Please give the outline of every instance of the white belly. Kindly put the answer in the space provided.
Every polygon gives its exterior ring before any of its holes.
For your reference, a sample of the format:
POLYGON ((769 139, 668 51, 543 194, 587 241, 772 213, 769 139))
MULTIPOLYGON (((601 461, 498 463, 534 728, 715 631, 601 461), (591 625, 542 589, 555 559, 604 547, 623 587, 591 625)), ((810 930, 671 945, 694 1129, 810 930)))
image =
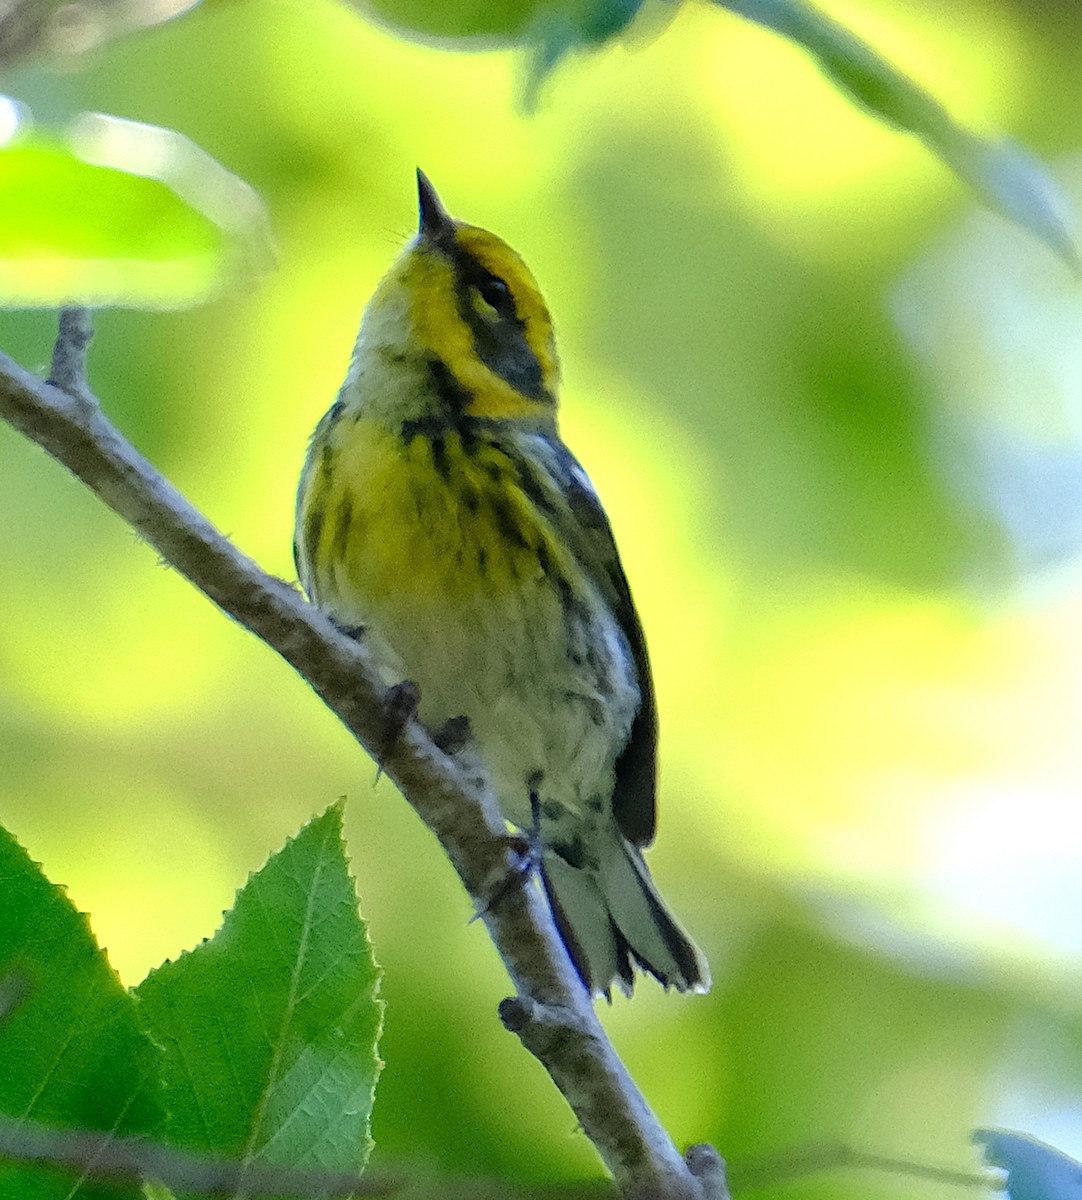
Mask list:
POLYGON ((606 811, 613 791, 613 762, 626 743, 639 700, 637 680, 626 642, 614 619, 599 600, 569 619, 551 586, 539 577, 496 595, 491 593, 449 604, 409 597, 410 602, 365 623, 364 639, 382 664, 388 683, 410 678, 420 689, 420 718, 432 730, 452 717, 465 716, 508 820, 522 828, 531 824, 530 780, 538 781, 538 798, 547 810, 554 805, 579 815, 596 808, 599 796, 606 811))

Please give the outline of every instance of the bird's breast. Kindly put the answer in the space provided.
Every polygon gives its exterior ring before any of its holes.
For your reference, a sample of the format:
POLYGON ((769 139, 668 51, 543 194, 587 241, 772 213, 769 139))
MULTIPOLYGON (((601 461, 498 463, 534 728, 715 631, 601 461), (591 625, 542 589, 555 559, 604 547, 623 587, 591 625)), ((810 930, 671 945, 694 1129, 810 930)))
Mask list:
MULTIPOLYGON (((418 431, 410 438, 360 422, 328 439, 323 462, 311 466, 307 508, 322 512, 308 556, 319 602, 344 626, 361 626, 389 681, 409 677, 420 686, 422 719, 431 725, 465 714, 506 798, 514 772, 522 779, 536 763, 594 790, 610 777, 613 758, 626 739, 639 698, 636 670, 618 622, 536 503, 520 486, 513 458, 501 447, 467 440, 457 431, 418 431)), ((512 804, 507 815, 520 822, 527 817, 512 804)))

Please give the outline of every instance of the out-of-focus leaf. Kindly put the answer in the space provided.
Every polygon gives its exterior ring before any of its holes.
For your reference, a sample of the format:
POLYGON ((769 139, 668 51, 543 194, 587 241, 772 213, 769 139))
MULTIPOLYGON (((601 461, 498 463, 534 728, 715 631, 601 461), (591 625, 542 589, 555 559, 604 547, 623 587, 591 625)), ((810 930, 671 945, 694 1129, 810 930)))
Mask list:
POLYGON ((8 0, 0 11, 0 63, 8 67, 26 60, 49 55, 75 55, 84 54, 123 34, 168 20, 196 4, 199 0, 8 0))
POLYGON ((1006 1190, 1011 1200, 1082 1200, 1082 1164, 1050 1146, 1026 1135, 1011 1131, 995 1129, 977 1129, 971 1139, 982 1147, 987 1164, 1007 1171, 1006 1190))
POLYGON ((347 0, 351 7, 401 35, 460 49, 511 45, 515 43, 544 0, 440 0, 439 4, 428 0, 347 0))
POLYGON ((915 134, 981 197, 982 201, 1034 234, 1076 271, 1082 271, 1071 207, 1045 168, 1034 158, 1008 141, 989 141, 956 124, 942 105, 851 32, 801 0, 714 0, 718 5, 796 41, 816 59, 823 71, 855 100, 883 120, 901 130, 915 134))
POLYGON ((11 307, 52 307, 69 302, 154 307, 180 307, 204 300, 238 272, 248 274, 267 265, 269 240, 261 205, 252 190, 185 138, 172 131, 94 114, 86 114, 75 123, 68 141, 40 135, 16 138, 0 149, 0 305, 11 307))
POLYGON ((54 306, 76 299, 95 305, 114 303, 164 305, 185 303, 211 290, 224 249, 221 235, 161 182, 86 163, 60 145, 39 142, 14 145, 0 150, 0 302, 9 307, 54 306))
POLYGON ((430 41, 434 40, 454 48, 505 46, 549 40, 566 42, 566 49, 597 45, 622 31, 643 5, 646 0, 441 0, 440 4, 426 0, 347 0, 352 6, 405 36, 430 41))
POLYGON ((570 0, 572 2, 540 4, 524 36, 533 49, 526 89, 526 106, 531 107, 535 104, 539 88, 553 68, 572 50, 595 48, 623 33, 642 8, 645 0, 570 0))
MULTIPOLYGON (((893 291, 890 310, 904 338, 925 373, 930 400, 924 427, 931 462, 972 523, 988 532, 981 558, 968 564, 967 575, 982 587, 1011 585, 1077 564, 1082 553, 1082 427, 1079 420, 1079 397, 1082 392, 1082 347, 1076 334, 1082 319, 1082 296, 1077 281, 1048 256, 1033 254, 1030 241, 1017 229, 976 208, 912 264, 893 291)), ((1063 889, 1073 890, 1078 877, 1062 837, 1043 842, 1060 850, 1060 866, 1034 842, 1035 859, 1023 867, 1017 844, 1010 846, 1013 870, 993 892, 1016 922, 1028 910, 1039 928, 1066 947, 1076 945, 1078 931, 1063 889)), ((1062 185, 1075 204, 1082 198, 1082 163, 1060 164, 1062 185)), ((988 853, 980 861, 995 875, 988 853)))
MULTIPOLYGON (((120 1136, 153 1132, 161 1121, 157 1080, 158 1051, 138 1026, 134 1004, 96 944, 87 923, 60 888, 50 883, 10 835, 0 828, 0 1065, 0 1112, 45 1123, 54 1127, 113 1132, 120 1136)), ((133 1200, 141 1194, 136 1186, 85 1184, 75 1190, 71 1173, 0 1163, 0 1196, 42 1200, 77 1195, 82 1200, 133 1200)))
MULTIPOLYGON (((526 48, 530 56, 524 91, 524 107, 534 108, 540 88, 557 63, 573 50, 595 48, 621 34, 644 6, 647 0, 440 0, 346 0, 353 7, 404 36, 448 46, 453 49, 488 48, 519 45, 526 48)), ((665 7, 675 11, 676 3, 666 0, 665 7)))
POLYGON ((164 1047, 168 1138, 178 1145, 270 1163, 344 1170, 361 1170, 370 1152, 369 1118, 380 1062, 375 1052, 383 1008, 377 997, 379 972, 361 919, 341 837, 341 805, 336 805, 306 827, 247 882, 214 938, 155 971, 136 990, 148 1032, 164 1047))

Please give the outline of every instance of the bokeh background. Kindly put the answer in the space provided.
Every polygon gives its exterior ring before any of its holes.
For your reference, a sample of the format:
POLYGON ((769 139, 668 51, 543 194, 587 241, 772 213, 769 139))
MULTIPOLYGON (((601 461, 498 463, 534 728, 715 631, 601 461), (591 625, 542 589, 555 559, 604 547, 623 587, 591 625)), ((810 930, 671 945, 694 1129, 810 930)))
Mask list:
MULTIPOLYGON (((184 312, 101 312, 91 378, 115 422, 241 548, 289 579, 293 493, 307 436, 340 384, 363 302, 415 223, 414 167, 423 165, 453 213, 501 232, 529 261, 554 311, 565 370, 563 430, 605 498, 649 637, 662 712, 661 835, 649 861, 662 888, 711 956, 716 983, 708 998, 667 996, 649 982, 602 1014, 619 1049, 677 1141, 714 1140, 739 1170, 760 1156, 827 1141, 964 1169, 976 1166, 966 1138, 976 1124, 1022 1128, 1082 1157, 1082 573, 1082 289, 1042 246, 984 212, 924 149, 851 107, 793 46, 718 9, 690 3, 600 54, 572 59, 547 83, 535 114, 522 111, 523 60, 512 51, 466 53, 413 43, 329 0, 206 0, 198 9, 68 63, 21 67, 4 83, 48 119, 91 109, 179 129, 260 191, 273 221, 279 268, 262 282, 184 312)), ((0 427, 0 817, 87 912, 125 983, 210 934, 246 875, 313 813, 347 793, 349 839, 362 902, 385 973, 385 1062, 375 1113, 376 1160, 417 1174, 551 1182, 599 1177, 600 1165, 561 1100, 493 1015, 507 983, 448 866, 409 809, 292 672, 173 573, 97 500, 8 428, 0 427)), ((856 0, 826 5, 976 127, 1006 130, 1047 158, 1070 190, 1082 133, 1082 9, 1070 0, 856 0)), ((792 1197, 945 1195, 945 1186, 846 1170, 765 1188, 792 1197)), ((0 313, 0 345, 34 370, 48 364, 53 315, 0 313)))

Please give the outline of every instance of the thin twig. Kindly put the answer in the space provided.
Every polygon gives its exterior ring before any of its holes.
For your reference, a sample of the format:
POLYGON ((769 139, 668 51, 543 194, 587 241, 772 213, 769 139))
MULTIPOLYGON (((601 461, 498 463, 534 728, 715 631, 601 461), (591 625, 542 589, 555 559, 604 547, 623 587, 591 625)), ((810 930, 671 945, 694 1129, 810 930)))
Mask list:
POLYGON ((478 908, 517 989, 511 1026, 547 1069, 611 1172, 622 1195, 635 1200, 726 1200, 721 1157, 698 1146, 685 1162, 637 1089, 608 1040, 556 932, 547 904, 535 886, 510 889, 495 905, 486 902, 512 865, 505 825, 484 774, 443 753, 416 720, 408 716, 392 746, 385 744, 390 719, 385 689, 364 646, 340 633, 290 585, 265 573, 238 550, 120 435, 82 382, 81 356, 86 344, 86 316, 62 319, 53 371, 72 391, 42 382, 0 354, 0 415, 54 456, 127 521, 174 567, 229 615, 261 638, 297 670, 397 785, 440 842, 478 908))
POLYGON ((88 407, 95 406, 97 402, 89 388, 86 369, 88 347, 93 335, 91 315, 88 309, 81 307, 70 307, 61 310, 59 316, 59 332, 53 351, 50 374, 47 382, 59 388, 88 407))
POLYGON ((401 1189, 401 1181, 382 1176, 297 1168, 200 1155, 145 1138, 119 1138, 108 1132, 56 1128, 32 1121, 0 1115, 0 1159, 42 1163, 76 1169, 82 1178, 136 1184, 151 1180, 165 1184, 175 1194, 191 1193, 299 1198, 304 1200, 348 1196, 385 1196, 401 1189))
POLYGON ((951 1186, 974 1189, 986 1189, 996 1185, 992 1175, 890 1157, 856 1149, 842 1142, 814 1144, 772 1155, 759 1157, 732 1164, 731 1175, 741 1191, 772 1187, 791 1180, 840 1169, 860 1169, 920 1179, 951 1186))

